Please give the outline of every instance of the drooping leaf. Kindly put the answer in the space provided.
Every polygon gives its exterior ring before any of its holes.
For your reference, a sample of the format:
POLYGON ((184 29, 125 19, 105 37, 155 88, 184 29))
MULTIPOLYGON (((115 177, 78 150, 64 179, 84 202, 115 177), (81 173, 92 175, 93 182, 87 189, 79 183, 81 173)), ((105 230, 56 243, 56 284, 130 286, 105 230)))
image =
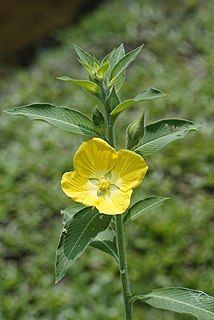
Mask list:
POLYGON ((107 229, 97 235, 94 239, 90 244, 90 246, 94 247, 112 256, 118 261, 118 257, 117 252, 115 241, 115 233, 109 226, 107 229))
POLYGON ((124 224, 131 222, 140 217, 145 213, 150 211, 162 205, 165 201, 169 199, 170 198, 158 197, 153 196, 149 197, 139 201, 132 206, 133 207, 130 207, 127 213, 124 218, 124 224))
POLYGON ((143 300, 154 307, 161 309, 173 311, 179 313, 185 313, 190 314, 196 317, 200 320, 214 320, 214 297, 210 296, 204 292, 186 288, 177 288, 168 288, 156 289, 149 292, 141 294, 137 296, 138 299, 143 300))
POLYGON ((63 130, 71 132, 77 134, 93 136, 97 136, 98 135, 94 130, 93 122, 85 115, 75 110, 63 107, 58 107, 50 104, 44 103, 35 103, 33 104, 27 105, 8 110, 6 112, 13 115, 23 115, 31 119, 42 120, 50 124, 63 130))
POLYGON ((123 72, 128 67, 131 62, 135 60, 137 56, 142 49, 143 45, 141 45, 141 46, 133 50, 124 56, 117 62, 113 68, 111 73, 111 77, 110 86, 112 86, 118 78, 119 74, 123 72))
POLYGON ((143 156, 147 156, 153 153, 158 151, 164 147, 168 144, 178 139, 184 138, 190 131, 194 130, 198 131, 201 125, 195 125, 192 121, 181 119, 164 119, 147 125, 145 129, 145 133, 143 138, 142 143, 139 147, 134 150, 137 154, 138 153, 143 156))
POLYGON ((111 220, 111 216, 100 214, 96 209, 92 209, 92 207, 87 207, 79 212, 70 220, 65 224, 63 231, 61 235, 57 250, 56 261, 56 284, 64 276, 68 268, 82 255, 93 239, 97 236, 99 232, 104 231, 108 226, 111 220))
POLYGON ((134 98, 133 99, 129 99, 122 102, 118 105, 116 107, 112 112, 111 115, 115 116, 116 115, 120 113, 127 108, 133 105, 142 101, 156 99, 156 98, 160 98, 165 96, 165 93, 157 89, 153 88, 149 88, 144 90, 134 98))
POLYGON ((114 87, 111 90, 111 91, 106 101, 106 106, 108 111, 111 112, 120 102, 119 96, 118 96, 114 87))
POLYGON ((81 80, 73 79, 67 76, 63 76, 61 77, 57 77, 58 80, 62 80, 63 81, 72 83, 80 87, 88 92, 93 95, 98 96, 100 92, 100 90, 99 86, 95 83, 91 81, 87 80, 81 80))
POLYGON ((78 45, 74 44, 74 47, 77 54, 81 61, 86 64, 92 67, 94 66, 94 57, 80 47, 78 45))

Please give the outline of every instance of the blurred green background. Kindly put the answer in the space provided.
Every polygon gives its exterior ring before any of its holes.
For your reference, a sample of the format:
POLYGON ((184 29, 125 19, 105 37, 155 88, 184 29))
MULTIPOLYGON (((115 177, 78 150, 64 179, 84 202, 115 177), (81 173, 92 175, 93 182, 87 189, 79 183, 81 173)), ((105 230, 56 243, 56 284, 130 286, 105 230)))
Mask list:
MULTIPOLYGON (((9 108, 34 102, 46 102, 78 109, 90 115, 97 101, 78 88, 56 80, 56 76, 67 75, 78 78, 86 77, 86 73, 78 63, 73 47, 74 42, 100 58, 122 42, 128 52, 144 42, 144 49, 136 61, 128 68, 127 81, 121 91, 122 99, 133 97, 141 90, 153 86, 167 93, 166 98, 131 107, 119 117, 117 124, 118 149, 124 146, 124 131, 128 123, 135 119, 144 109, 147 113, 147 122, 169 117, 177 117, 189 119, 204 125, 199 133, 190 133, 186 139, 175 142, 158 153, 148 157, 149 172, 140 189, 134 194, 133 201, 152 195, 172 198, 156 211, 152 211, 126 228, 129 269, 133 290, 139 292, 165 286, 181 286, 202 290, 214 296, 214 199, 214 182, 213 167, 214 163, 213 120, 213 78, 211 72, 214 63, 213 50, 213 5, 211 0, 203 1, 190 0, 172 1, 137 0, 121 1, 105 1, 89 15, 84 16, 80 23, 55 34, 61 46, 49 49, 40 49, 35 61, 28 68, 6 67, 0 80, 0 253, 0 320, 54 320, 91 319, 96 320, 107 319, 122 320, 122 302, 117 265, 111 258, 95 249, 91 248, 70 268, 68 274, 58 285, 54 285, 55 250, 62 227, 60 209, 69 206, 69 200, 61 191, 60 180, 63 173, 71 168, 73 155, 83 138, 59 130, 41 122, 31 121, 23 117, 11 117, 2 111, 9 108)), ((161 320, 194 319, 190 316, 181 315, 154 309, 142 303, 135 303, 134 319, 161 320)))

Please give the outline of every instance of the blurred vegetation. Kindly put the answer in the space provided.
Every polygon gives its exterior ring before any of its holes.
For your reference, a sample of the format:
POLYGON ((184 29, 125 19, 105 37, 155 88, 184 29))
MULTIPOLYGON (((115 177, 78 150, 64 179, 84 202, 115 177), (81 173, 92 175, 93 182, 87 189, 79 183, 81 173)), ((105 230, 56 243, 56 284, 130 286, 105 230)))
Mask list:
MULTIPOLYGON (((67 75, 78 78, 85 77, 86 73, 77 62, 73 47, 74 42, 100 58, 114 47, 123 42, 128 51, 143 43, 144 49, 136 62, 129 67, 128 80, 122 90, 122 98, 133 97, 142 89, 152 86, 159 88, 168 94, 166 98, 131 108, 119 117, 117 124, 118 147, 123 147, 124 137, 121 132, 145 108, 149 122, 166 117, 182 117, 205 125, 199 133, 192 133, 186 139, 174 143, 147 159, 150 169, 142 186, 134 196, 133 201, 150 195, 171 196, 170 200, 155 212, 150 213, 127 228, 127 245, 130 276, 134 291, 140 292, 163 286, 184 286, 205 291, 209 294, 214 295, 214 243, 213 239, 214 225, 213 200, 214 188, 213 166, 214 162, 213 123, 214 112, 211 103, 213 92, 213 81, 211 71, 213 64, 213 24, 212 1, 183 0, 179 1, 156 1, 152 0, 120 1, 107 1, 76 26, 58 33, 57 37, 61 44, 59 48, 41 51, 35 62, 28 69, 12 68, 5 69, 0 84, 0 110, 33 102, 48 102, 82 110, 89 115, 97 102, 80 89, 56 80, 56 76, 67 75)), ((1 192, 0 209, 0 282, 0 320, 49 320, 122 319, 122 304, 117 266, 110 257, 91 248, 71 268, 66 278, 54 287, 54 270, 55 250, 62 225, 59 210, 69 205, 69 200, 60 189, 61 174, 71 169, 73 154, 82 140, 78 137, 61 131, 41 122, 30 121, 22 117, 11 117, 1 111, 0 118, 0 188, 1 192)), ((192 319, 192 317, 161 311, 140 303, 135 305, 135 319, 160 320, 192 319)))

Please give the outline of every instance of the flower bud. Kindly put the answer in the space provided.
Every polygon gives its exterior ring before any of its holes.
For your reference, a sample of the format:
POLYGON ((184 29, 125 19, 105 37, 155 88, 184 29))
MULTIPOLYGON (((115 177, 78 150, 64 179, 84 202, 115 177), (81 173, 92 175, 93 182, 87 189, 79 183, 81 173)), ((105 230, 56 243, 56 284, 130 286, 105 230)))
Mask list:
POLYGON ((137 145, 142 138, 144 134, 144 111, 136 120, 129 125, 126 132, 127 146, 128 149, 132 149, 133 147, 137 145))
POLYGON ((93 123, 96 129, 97 128, 103 128, 105 123, 105 120, 102 114, 96 106, 93 111, 92 117, 93 123))

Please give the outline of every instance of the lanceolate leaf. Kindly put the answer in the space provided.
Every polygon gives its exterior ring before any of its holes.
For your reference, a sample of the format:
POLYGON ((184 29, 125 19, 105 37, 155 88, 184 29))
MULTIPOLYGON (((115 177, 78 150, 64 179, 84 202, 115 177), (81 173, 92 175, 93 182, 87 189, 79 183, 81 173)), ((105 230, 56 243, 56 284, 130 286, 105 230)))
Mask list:
POLYGON ((118 92, 120 90, 124 83, 126 78, 126 72, 124 69, 124 71, 118 74, 119 75, 115 77, 114 86, 116 91, 118 92))
POLYGON ((92 207, 87 207, 79 212, 70 220, 65 224, 63 231, 61 235, 57 250, 56 263, 56 282, 58 282, 65 274, 69 266, 70 266, 82 255, 93 239, 97 236, 99 232, 104 231, 108 226, 111 220, 111 216, 105 215, 100 214, 96 209, 92 209, 92 207))
POLYGON ((187 313, 192 315, 196 317, 200 320, 214 320, 214 297, 210 296, 204 292, 190 289, 186 288, 163 288, 161 289, 156 289, 151 291, 147 293, 140 294, 137 298, 143 300, 147 303, 157 308, 161 309, 168 310, 180 313, 187 313))
POLYGON ((87 80, 81 80, 73 79, 67 76, 63 76, 61 77, 57 77, 58 80, 60 80, 72 83, 80 87, 90 93, 96 96, 98 96, 100 92, 100 90, 99 86, 95 83, 91 81, 87 80))
POLYGON ((114 49, 105 56, 101 62, 101 65, 103 65, 107 62, 111 62, 110 61, 116 49, 115 47, 114 49))
POLYGON ((91 120, 85 115, 75 110, 63 107, 58 107, 50 104, 44 103, 36 103, 8 110, 6 112, 13 115, 23 115, 31 119, 42 120, 50 124, 63 130, 82 135, 96 136, 98 135, 94 130, 93 124, 91 120))
POLYGON ((114 49, 112 53, 109 58, 110 70, 108 71, 112 71, 112 70, 117 63, 120 59, 125 56, 125 52, 123 44, 121 44, 118 48, 114 49))
POLYGON ((188 133, 189 131, 194 130, 198 131, 200 125, 195 125, 192 121, 181 119, 164 119, 151 124, 147 125, 145 129, 145 133, 143 138, 142 143, 139 147, 134 150, 135 152, 140 154, 143 156, 147 156, 155 152, 156 152, 164 147, 168 144, 178 139, 184 138, 188 133))
POLYGON ((117 79, 118 75, 124 71, 128 67, 131 62, 135 60, 137 56, 142 49, 143 45, 139 47, 130 52, 123 57, 117 62, 112 70, 111 75, 111 77, 110 86, 114 84, 117 79))
POLYGON ((94 72, 94 68, 89 65, 86 63, 80 60, 78 60, 81 65, 90 73, 88 74, 92 74, 93 76, 94 72))
POLYGON ((150 211, 160 206, 164 203, 164 201, 168 200, 170 198, 167 198, 151 196, 142 200, 141 200, 133 205, 128 211, 124 218, 124 222, 125 224, 131 222, 140 217, 145 213, 150 211))
POLYGON ((142 101, 155 99, 157 98, 164 97, 165 95, 163 92, 157 89, 153 88, 149 88, 144 90, 134 98, 126 100, 117 105, 115 109, 112 111, 111 115, 115 116, 127 108, 133 105, 142 101))
POLYGON ((94 57, 84 50, 77 45, 74 44, 74 47, 77 54, 82 62, 92 67, 94 66, 94 57))
POLYGON ((105 76, 109 68, 109 63, 107 62, 101 66, 97 71, 97 77, 101 79, 103 79, 105 76))
POLYGON ((96 238, 90 243, 90 246, 94 247, 104 252, 109 254, 115 258, 118 261, 117 251, 115 241, 115 232, 109 227, 104 231, 98 234, 96 238))

